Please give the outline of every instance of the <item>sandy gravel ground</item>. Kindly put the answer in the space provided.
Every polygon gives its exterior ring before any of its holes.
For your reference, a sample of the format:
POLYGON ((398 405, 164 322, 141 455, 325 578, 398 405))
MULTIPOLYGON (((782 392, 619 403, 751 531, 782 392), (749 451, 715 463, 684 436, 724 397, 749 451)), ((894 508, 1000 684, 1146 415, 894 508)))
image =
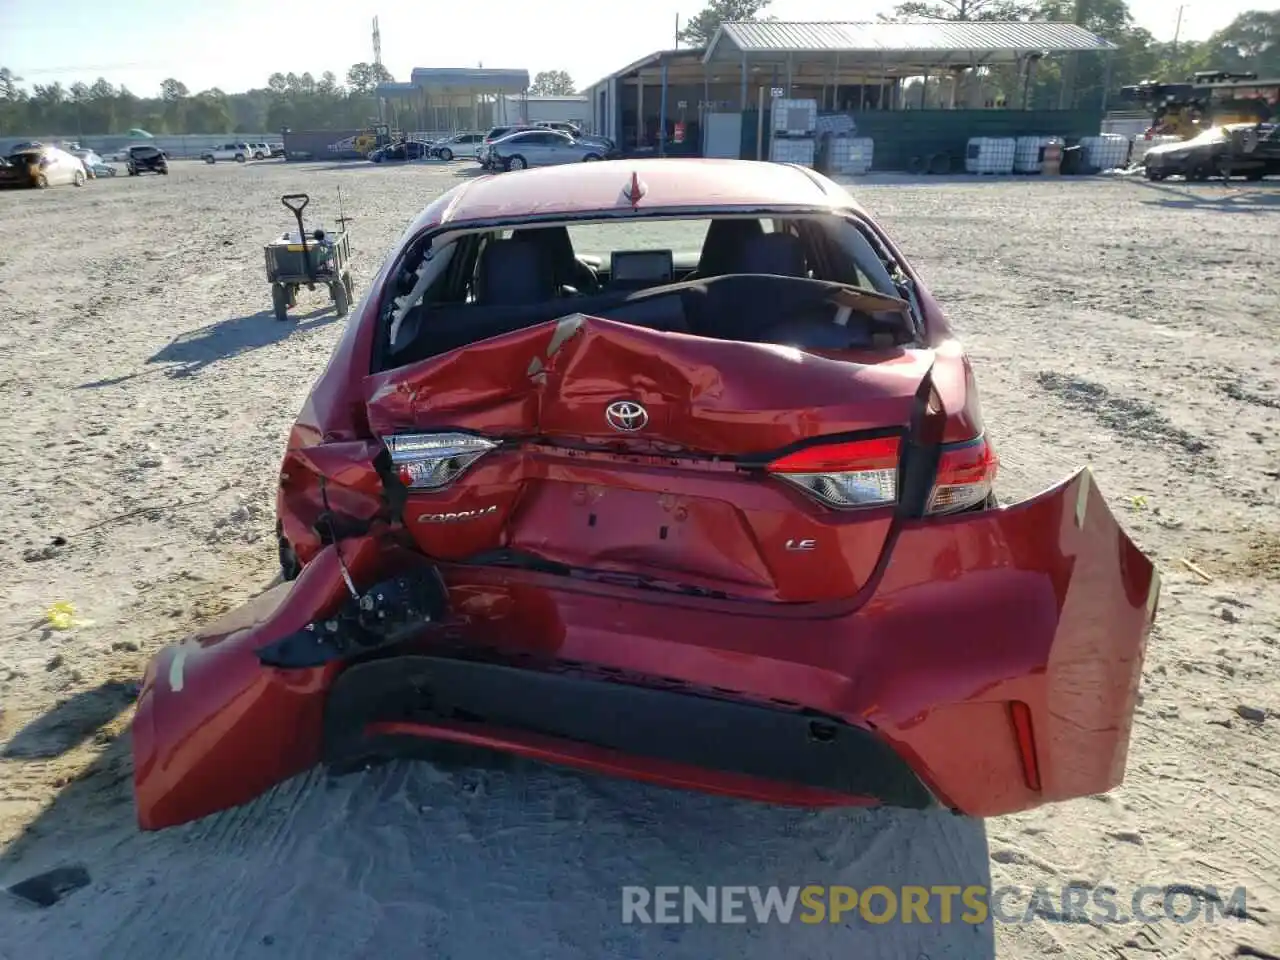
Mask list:
POLYGON ((0 887, 60 864, 83 864, 92 880, 46 910, 0 895, 0 956, 17 957, 608 957, 883 958, 1272 956, 1280 953, 1280 544, 1279 184, 1229 188, 1098 179, 1066 183, 864 181, 855 189, 905 245, 957 321, 978 365, 987 419, 1004 460, 1003 498, 1028 496, 1087 462, 1121 518, 1162 569, 1165 583, 1125 785, 1114 793, 981 824, 946 815, 780 811, 515 764, 457 772, 403 764, 332 782, 318 773, 287 785, 248 808, 153 836, 133 827, 127 729, 133 687, 150 652, 264 588, 275 575, 271 484, 288 426, 341 329, 317 296, 294 325, 271 320, 259 245, 286 224, 278 195, 306 189, 317 213, 331 220, 341 185, 353 223, 359 290, 415 211, 459 178, 461 168, 309 168, 178 164, 171 175, 0 197, 0 448, 0 560, 6 573, 0 630, 0 887), (619 888, 625 884, 813 884, 1114 885, 1123 910, 1137 885, 1186 884, 1185 903, 1242 885, 1249 890, 1244 918, 1181 924, 1055 922, 1051 908, 1029 923, 783 926, 622 926, 619 888), (57 600, 73 602, 80 625, 52 630, 43 612, 57 600), (1184 557, 1212 576, 1207 583, 1181 564, 1184 557))

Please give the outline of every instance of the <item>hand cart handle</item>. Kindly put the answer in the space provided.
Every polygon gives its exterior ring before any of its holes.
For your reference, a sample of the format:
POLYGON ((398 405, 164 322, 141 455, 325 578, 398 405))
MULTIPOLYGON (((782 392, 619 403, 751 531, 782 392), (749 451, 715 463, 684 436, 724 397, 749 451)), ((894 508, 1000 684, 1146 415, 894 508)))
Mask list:
POLYGON ((309 202, 309 196, 306 194, 289 194, 281 197, 281 201, 284 206, 296 215, 299 215, 309 202), (301 201, 294 203, 290 201, 301 201))

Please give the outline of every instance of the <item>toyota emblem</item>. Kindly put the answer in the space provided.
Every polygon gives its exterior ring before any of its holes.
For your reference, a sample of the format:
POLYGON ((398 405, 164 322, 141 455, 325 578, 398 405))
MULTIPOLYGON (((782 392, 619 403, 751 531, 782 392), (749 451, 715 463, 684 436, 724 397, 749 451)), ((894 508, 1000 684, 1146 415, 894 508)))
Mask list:
POLYGON ((606 413, 607 423, 614 429, 621 432, 632 432, 640 430, 647 425, 649 417, 645 408, 637 403, 629 401, 616 401, 608 406, 606 413))

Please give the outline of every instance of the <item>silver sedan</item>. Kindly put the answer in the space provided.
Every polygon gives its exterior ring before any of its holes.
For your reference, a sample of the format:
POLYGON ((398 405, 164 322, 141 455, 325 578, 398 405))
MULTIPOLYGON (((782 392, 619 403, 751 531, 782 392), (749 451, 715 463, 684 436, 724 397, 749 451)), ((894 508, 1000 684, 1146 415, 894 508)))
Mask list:
POLYGON ((529 167, 557 165, 578 162, 604 160, 608 148, 597 142, 581 141, 558 131, 542 129, 516 132, 493 142, 488 157, 490 164, 506 170, 521 170, 529 167))

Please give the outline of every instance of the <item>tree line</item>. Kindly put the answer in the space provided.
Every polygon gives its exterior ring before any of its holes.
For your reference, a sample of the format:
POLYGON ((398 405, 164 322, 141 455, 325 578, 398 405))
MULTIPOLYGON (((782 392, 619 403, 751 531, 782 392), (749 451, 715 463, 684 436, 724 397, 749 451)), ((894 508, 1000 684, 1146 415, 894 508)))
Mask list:
MULTIPOLYGON (((192 93, 182 81, 172 78, 162 81, 158 97, 138 96, 123 85, 118 87, 101 77, 91 84, 76 82, 66 89, 61 83, 33 84, 28 90, 13 70, 0 66, 0 135, 42 134, 85 135, 119 133, 138 127, 155 134, 221 134, 274 132, 286 127, 302 130, 348 129, 365 127, 378 115, 375 86, 395 79, 383 65, 362 62, 351 65, 342 83, 334 73, 326 70, 317 78, 310 73, 271 73, 265 87, 234 94, 215 88, 192 93)), ((574 84, 568 72, 546 70, 534 76, 529 93, 547 95, 573 94, 574 84)))
POLYGON ((271 73, 265 87, 230 94, 217 87, 193 93, 178 78, 163 80, 158 96, 139 96, 124 86, 117 87, 101 76, 91 84, 78 82, 65 89, 61 83, 33 84, 28 91, 14 71, 0 66, 0 134, 115 134, 138 126, 154 134, 225 134, 276 131, 288 126, 299 129, 343 129, 365 126, 377 113, 376 84, 394 79, 384 66, 361 62, 351 66, 343 83, 329 70, 316 77, 309 73, 271 73))
MULTIPOLYGON (((140 96, 101 77, 90 83, 26 85, 11 69, 0 66, 0 135, 43 134, 82 135, 118 133, 137 126, 158 134, 215 134, 256 133, 292 129, 352 129, 366 126, 379 112, 374 91, 378 83, 395 79, 381 64, 354 63, 341 81, 334 73, 272 73, 264 87, 231 94, 216 87, 193 93, 178 79, 165 79, 157 96, 140 96)), ((1012 105, 1047 106, 1096 105, 1105 86, 1110 91, 1146 79, 1178 81, 1203 68, 1255 72, 1262 78, 1280 77, 1280 10, 1246 12, 1205 41, 1160 42, 1134 21, 1125 0, 912 0, 900 4, 889 19, 974 20, 1062 20, 1075 22, 1118 45, 1108 72, 1102 56, 1044 61, 1033 74, 1019 77, 1011 67, 993 70, 987 81, 994 94, 1012 105)), ((686 24, 680 39, 692 45, 704 45, 723 21, 761 19, 771 0, 710 0, 705 9, 686 24)), ((529 93, 548 95, 572 94, 575 86, 568 72, 553 70, 536 74, 529 93)), ((925 104, 932 105, 947 95, 942 82, 924 90, 925 104)))

